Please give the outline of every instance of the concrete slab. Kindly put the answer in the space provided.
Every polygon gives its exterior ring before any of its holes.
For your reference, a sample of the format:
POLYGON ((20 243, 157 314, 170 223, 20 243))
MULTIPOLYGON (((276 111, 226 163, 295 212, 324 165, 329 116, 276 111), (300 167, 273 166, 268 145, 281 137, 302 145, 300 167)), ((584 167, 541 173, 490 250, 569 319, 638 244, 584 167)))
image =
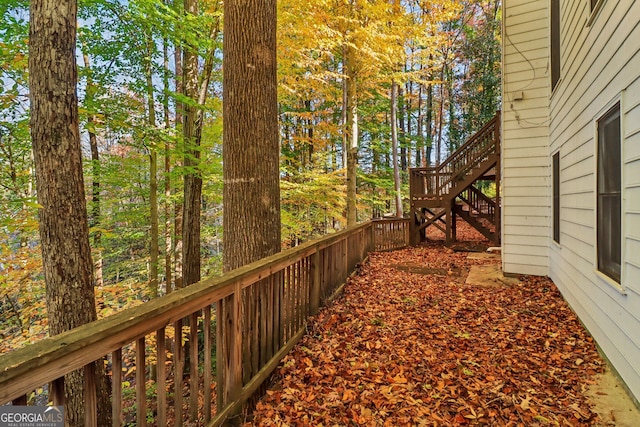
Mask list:
POLYGON ((596 383, 589 386, 585 394, 593 404, 592 410, 598 414, 600 419, 595 426, 635 427, 640 426, 640 410, 633 402, 613 372, 607 367, 603 375, 597 375, 596 383))
POLYGON ((520 283, 519 279, 512 277, 505 277, 502 272, 500 264, 488 264, 486 265, 477 265, 471 267, 465 283, 468 285, 491 287, 512 286, 520 283))
POLYGON ((499 260, 502 258, 501 257, 500 253, 492 252, 494 253, 486 252, 472 252, 468 254, 467 259, 474 260, 499 260))

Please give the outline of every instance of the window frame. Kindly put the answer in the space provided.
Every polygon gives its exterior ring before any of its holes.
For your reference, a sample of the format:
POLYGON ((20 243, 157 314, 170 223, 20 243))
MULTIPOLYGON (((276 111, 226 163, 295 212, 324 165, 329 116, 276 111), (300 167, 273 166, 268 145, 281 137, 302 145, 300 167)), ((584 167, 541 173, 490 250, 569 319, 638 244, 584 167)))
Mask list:
POLYGON ((554 92, 561 78, 561 52, 560 29, 560 0, 550 0, 550 51, 551 73, 551 93, 554 92))
POLYGON ((621 103, 618 101, 596 120, 596 270, 620 286, 622 283, 622 224, 623 220, 622 203, 622 130, 621 103), (618 174, 617 178, 612 178, 612 174, 605 169, 612 165, 616 165, 618 174), (609 128, 617 122, 617 140, 615 139, 616 129, 609 128), (612 152, 616 152, 617 158, 610 159, 612 152), (617 213, 617 224, 611 215, 617 213), (613 135, 615 140, 610 140, 613 135), (605 157, 604 153, 608 153, 605 157))
POLYGON ((602 8, 603 4, 606 0, 589 0, 589 10, 588 19, 586 25, 586 27, 590 27, 592 25, 599 13, 602 8))
POLYGON ((552 233, 554 242, 560 245, 560 208, 561 210, 560 201, 560 151, 558 151, 552 155, 552 193, 553 225, 552 233))

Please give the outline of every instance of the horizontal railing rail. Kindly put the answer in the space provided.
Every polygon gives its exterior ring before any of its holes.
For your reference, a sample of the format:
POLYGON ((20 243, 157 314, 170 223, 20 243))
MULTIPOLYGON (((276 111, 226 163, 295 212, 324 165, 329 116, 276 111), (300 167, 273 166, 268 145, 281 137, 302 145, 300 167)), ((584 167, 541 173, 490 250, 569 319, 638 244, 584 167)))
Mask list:
POLYGON ((370 251, 401 247, 408 243, 408 223, 396 219, 370 221, 265 258, 215 278, 205 280, 108 317, 0 356, 0 404, 25 404, 37 389, 49 389, 46 400, 64 406, 64 376, 76 370, 83 370, 85 377, 85 426, 98 425, 96 403, 97 389, 93 376, 95 362, 104 360, 111 380, 113 425, 133 424, 144 427, 149 417, 159 425, 166 425, 170 415, 175 425, 181 425, 185 417, 191 424, 216 426, 239 414, 242 405, 254 394, 280 361, 306 332, 306 321, 345 281, 370 251), (185 372, 186 357, 190 368, 185 372))

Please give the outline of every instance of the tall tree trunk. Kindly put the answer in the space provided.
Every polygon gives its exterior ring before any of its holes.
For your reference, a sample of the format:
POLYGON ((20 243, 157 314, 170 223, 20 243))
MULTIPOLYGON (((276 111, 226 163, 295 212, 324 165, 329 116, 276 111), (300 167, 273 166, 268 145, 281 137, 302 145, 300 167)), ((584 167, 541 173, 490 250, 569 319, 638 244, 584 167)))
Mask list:
MULTIPOLYGON (((29 58, 29 79, 31 110, 30 122, 36 175, 36 186, 39 205, 39 223, 46 291, 46 300, 50 335, 56 335, 95 320, 97 316, 95 302, 93 272, 84 188, 78 117, 76 50, 76 25, 77 5, 75 0, 63 0, 54 3, 41 0, 32 0, 30 5, 29 58)), ((85 426, 85 386, 91 387, 86 392, 90 395, 98 390, 98 419, 89 421, 106 425, 111 425, 108 390, 104 388, 104 364, 99 360, 90 369, 96 376, 89 384, 84 384, 82 370, 65 376, 65 425, 85 426)))
POLYGON ((347 64, 347 49, 346 44, 342 46, 343 60, 343 73, 341 85, 342 87, 342 105, 341 116, 342 138, 342 168, 347 169, 347 157, 349 134, 347 122, 348 120, 348 87, 347 64))
POLYGON ((402 87, 399 87, 396 89, 397 93, 397 97, 396 102, 400 104, 400 108, 396 107, 397 115, 399 118, 399 129, 400 137, 403 142, 400 148, 400 164, 403 171, 407 171, 407 157, 405 141, 406 141, 405 118, 405 112, 404 91, 402 87))
MULTIPOLYGON (((424 140, 424 126, 423 128, 424 115, 422 109, 422 105, 423 85, 420 83, 418 86, 418 94, 417 101, 418 99, 417 110, 418 114, 417 125, 416 133, 417 133, 416 141, 415 160, 415 167, 425 167, 423 150, 425 145, 424 140)), ((422 71, 422 64, 421 69, 422 71)))
POLYGON ((90 227, 95 229, 93 235, 94 270, 95 286, 101 289, 104 283, 103 276, 103 266, 101 242, 101 231, 97 229, 100 225, 101 221, 100 177, 101 173, 99 151, 95 129, 96 123, 96 118, 93 112, 96 88, 92 78, 92 73, 89 56, 87 52, 83 49, 83 57, 84 65, 88 72, 87 82, 85 96, 85 103, 90 110, 87 119, 87 126, 92 164, 92 187, 90 227))
POLYGON ((395 197, 396 213, 396 217, 400 218, 404 216, 402 202, 401 193, 400 170, 398 162, 398 138, 397 131, 398 125, 397 114, 398 104, 397 100, 398 90, 398 84, 393 80, 391 90, 391 124, 393 159, 394 183, 395 197))
MULTIPOLYGON (((150 239, 149 243, 150 247, 149 284, 149 290, 152 297, 158 297, 158 270, 159 248, 158 204, 157 193, 158 193, 157 176, 157 150, 156 141, 147 139, 147 147, 149 151, 150 191, 149 201, 150 213, 150 239)), ((153 80, 151 59, 152 55, 152 40, 148 37, 145 66, 145 70, 147 87, 147 95, 148 121, 149 129, 154 132, 156 125, 156 120, 155 103, 153 89, 153 80)), ((150 138, 155 140, 155 134, 150 138)))
MULTIPOLYGON (((184 62, 183 67, 183 80, 185 95, 192 100, 183 106, 185 112, 183 125, 184 163, 186 172, 184 178, 184 196, 182 234, 183 246, 183 286, 187 286, 200 280, 201 276, 200 233, 200 223, 202 178, 199 171, 200 155, 199 141, 196 137, 196 118, 198 94, 198 53, 196 47, 185 45, 183 53, 184 62)), ((184 0, 184 6, 185 14, 195 16, 199 13, 197 0, 184 0)))
MULTIPOLYGON (((223 267, 226 272, 279 251, 281 247, 281 238, 277 86, 276 37, 276 0, 249 2, 241 0, 226 0, 224 4, 223 114, 224 118, 223 147, 223 176, 224 180, 223 203, 224 212, 223 267)), ((218 387, 218 408, 238 398, 242 386, 241 355, 234 345, 233 328, 240 328, 238 322, 233 327, 230 314, 234 312, 233 296, 218 304, 218 316, 229 327, 217 329, 223 336, 216 350, 220 353, 218 371, 225 371, 225 378, 218 377, 226 385, 218 387)))
MULTIPOLYGON (((172 290, 172 231, 171 202, 171 147, 167 138, 164 144, 164 190, 165 196, 164 205, 165 227, 165 292, 169 294, 172 290)), ((163 78, 163 86, 164 90, 163 103, 163 114, 165 129, 170 129, 169 89, 169 63, 168 40, 164 37, 163 44, 163 65, 164 69, 163 78)))
MULTIPOLYGON (((174 234, 175 238, 174 253, 174 262, 175 288, 183 288, 183 241, 182 237, 183 209, 183 201, 176 201, 174 211, 174 234)), ((175 74, 175 90, 176 94, 183 95, 184 93, 182 57, 182 49, 177 45, 174 52, 175 74)), ((176 100, 175 105, 176 110, 175 115, 175 125, 178 132, 180 131, 183 125, 183 121, 184 109, 183 105, 180 101, 176 100)), ((181 159, 175 158, 175 166, 181 166, 181 159)), ((180 152, 184 144, 179 142, 178 152, 180 152)))
POLYGON ((405 110, 406 127, 405 130, 404 143, 403 143, 405 155, 405 166, 402 170, 406 172, 408 167, 410 167, 411 163, 411 152, 412 130, 412 107, 413 87, 413 83, 409 80, 406 85, 406 94, 405 99, 403 103, 403 107, 405 110))
MULTIPOLYGON (((425 127, 426 135, 425 162, 425 166, 429 166, 431 163, 431 156, 433 145, 433 87, 432 83, 428 83, 427 94, 426 116, 426 120, 425 127)), ((430 82, 433 80, 431 75, 430 82)))
POLYGON ((438 129, 436 151, 436 165, 439 165, 441 163, 442 147, 443 121, 444 123, 444 108, 445 98, 444 79, 445 75, 446 63, 443 63, 441 72, 440 81, 440 99, 438 119, 438 129))
POLYGON ((277 117, 276 44, 276 2, 272 0, 251 4, 237 0, 228 0, 224 5, 225 18, 223 96, 224 131, 223 135, 224 211, 224 270, 228 271, 279 251, 281 246, 278 125, 277 117))
POLYGON ((347 48, 347 55, 345 61, 347 104, 346 126, 347 142, 348 142, 347 153, 346 188, 347 186, 346 208, 347 226, 355 225, 357 222, 357 178, 358 156, 358 123, 356 78, 357 78, 355 59, 355 50, 350 44, 347 48))

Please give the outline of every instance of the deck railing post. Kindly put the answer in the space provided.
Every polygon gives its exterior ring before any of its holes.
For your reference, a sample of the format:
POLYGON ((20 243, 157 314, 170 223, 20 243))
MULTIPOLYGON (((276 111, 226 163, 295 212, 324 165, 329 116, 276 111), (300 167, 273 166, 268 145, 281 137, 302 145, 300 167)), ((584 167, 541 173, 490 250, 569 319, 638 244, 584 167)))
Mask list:
POLYGON ((312 280, 310 296, 310 312, 312 316, 318 313, 320 302, 320 275, 321 269, 320 265, 321 259, 320 254, 320 250, 317 246, 314 254, 313 254, 311 266, 312 274, 312 280))
POLYGON ((96 379, 95 370, 95 362, 85 365, 84 370, 84 394, 85 416, 85 427, 97 427, 97 391, 95 377, 96 379))
MULTIPOLYGON (((217 404, 218 412, 239 398, 242 388, 242 288, 240 283, 235 283, 233 294, 217 302, 217 347, 216 352, 218 377, 217 404)), ((229 414, 230 424, 238 422, 234 418, 240 414, 241 406, 229 414)))

